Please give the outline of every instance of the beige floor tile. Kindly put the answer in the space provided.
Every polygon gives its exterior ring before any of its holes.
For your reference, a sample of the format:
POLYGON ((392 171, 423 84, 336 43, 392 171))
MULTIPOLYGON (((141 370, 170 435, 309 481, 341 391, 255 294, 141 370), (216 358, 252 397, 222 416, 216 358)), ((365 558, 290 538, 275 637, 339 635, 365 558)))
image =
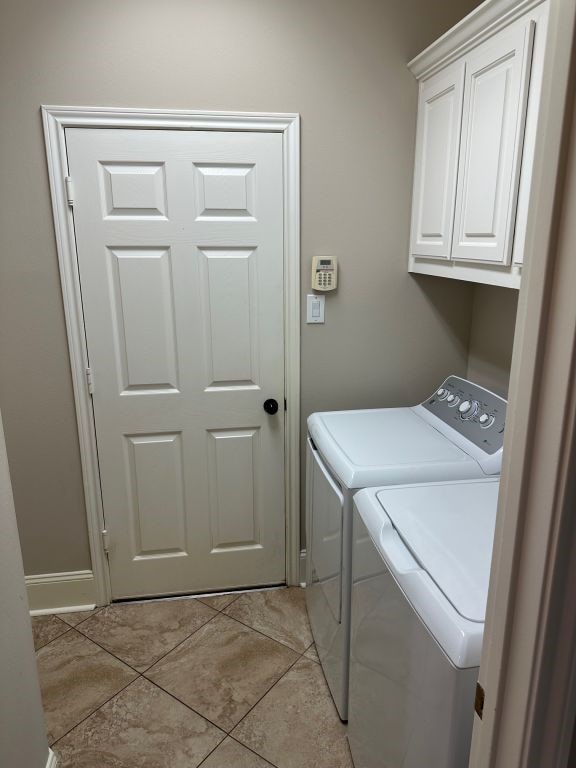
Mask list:
MULTIPOLYGON (((58 768, 196 768, 201 762, 225 736, 223 732, 148 681, 140 678, 129 686, 54 745, 54 750, 58 758, 58 768)), ((227 768, 231 768, 235 763, 230 763, 227 768)), ((256 762, 253 768, 260 768, 256 762)))
POLYGON ((230 730, 293 663, 297 656, 292 650, 260 634, 224 615, 220 614, 189 638, 146 673, 148 677, 224 730, 230 730))
POLYGON ((243 594, 226 609, 225 613, 277 640, 302 653, 309 647, 313 640, 308 620, 303 589, 298 587, 291 588, 252 592, 243 594))
POLYGON ((70 630, 41 649, 37 655, 41 689, 45 715, 48 739, 51 744, 121 689, 136 676, 135 672, 73 629, 70 630))
POLYGON ((315 644, 312 644, 307 650, 304 655, 306 657, 310 659, 319 663, 319 658, 317 650, 315 644))
POLYGON ((238 598, 239 594, 234 592, 233 594, 229 594, 206 596, 199 598, 202 602, 219 611, 222 611, 238 598))
POLYGON ((320 666, 309 659, 301 658, 237 726, 231 734, 235 738, 280 768, 353 768, 345 734, 345 727, 339 719, 325 682, 320 666))
POLYGON ((181 600, 155 601, 106 606, 94 616, 78 625, 78 630, 139 671, 145 670, 217 614, 213 609, 196 600, 185 599, 181 600))
POLYGON ((41 615, 31 617, 34 645, 35 649, 38 650, 57 637, 68 631, 69 626, 61 621, 56 615, 41 615))
POLYGON ((101 608, 96 608, 91 610, 71 612, 58 614, 59 618, 71 626, 76 626, 80 623, 89 618, 99 611, 101 608))
POLYGON ((229 737, 216 748, 216 749, 202 764, 202 768, 273 768, 268 762, 229 737))

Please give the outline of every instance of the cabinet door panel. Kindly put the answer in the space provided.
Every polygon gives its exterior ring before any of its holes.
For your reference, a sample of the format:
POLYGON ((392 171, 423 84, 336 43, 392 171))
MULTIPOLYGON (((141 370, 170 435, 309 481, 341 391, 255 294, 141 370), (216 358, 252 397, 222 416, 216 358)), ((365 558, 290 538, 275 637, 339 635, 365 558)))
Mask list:
POLYGON ((533 22, 518 25, 492 38, 472 53, 466 60, 462 131, 456 199, 453 258, 501 264, 509 264, 513 238, 533 36, 533 22))
POLYGON ((450 259, 456 184, 456 173, 460 135, 465 64, 461 61, 444 69, 421 84, 419 99, 411 237, 411 251, 412 255, 450 259))

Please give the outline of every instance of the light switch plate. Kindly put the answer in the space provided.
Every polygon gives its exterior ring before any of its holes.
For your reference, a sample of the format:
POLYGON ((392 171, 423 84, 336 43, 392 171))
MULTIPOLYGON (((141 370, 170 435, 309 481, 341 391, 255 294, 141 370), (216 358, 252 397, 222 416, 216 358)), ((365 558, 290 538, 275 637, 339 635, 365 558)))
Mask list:
POLYGON ((309 324, 323 324, 324 322, 325 296, 321 295, 307 294, 307 315, 306 322, 309 324))

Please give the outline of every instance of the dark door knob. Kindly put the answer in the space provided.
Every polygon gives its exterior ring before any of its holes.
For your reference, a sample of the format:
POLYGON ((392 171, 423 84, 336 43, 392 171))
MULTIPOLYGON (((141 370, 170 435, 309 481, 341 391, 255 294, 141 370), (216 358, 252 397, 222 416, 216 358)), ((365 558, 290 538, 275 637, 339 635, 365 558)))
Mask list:
POLYGON ((264 410, 269 414, 272 415, 276 414, 278 410, 278 402, 274 399, 267 399, 263 405, 264 410))

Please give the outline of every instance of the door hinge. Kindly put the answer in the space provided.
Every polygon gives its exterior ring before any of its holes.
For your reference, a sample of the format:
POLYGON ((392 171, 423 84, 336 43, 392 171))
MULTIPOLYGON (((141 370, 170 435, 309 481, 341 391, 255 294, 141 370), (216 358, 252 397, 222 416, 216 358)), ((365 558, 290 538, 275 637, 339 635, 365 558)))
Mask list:
POLYGON ((105 553, 108 554, 109 550, 109 534, 107 530, 108 529, 105 529, 101 531, 103 547, 105 553))
POLYGON ((72 207, 74 204, 74 190, 73 181, 70 176, 65 176, 65 183, 66 193, 68 205, 72 207))
POLYGON ((288 399, 284 398, 284 410, 287 411, 287 400, 288 399))
POLYGON ((94 391, 94 387, 92 371, 90 367, 85 368, 88 390, 89 394, 93 395, 94 391))
POLYGON ((484 706, 485 694, 483 687, 477 682, 476 688, 475 701, 475 711, 478 716, 482 719, 484 706))

